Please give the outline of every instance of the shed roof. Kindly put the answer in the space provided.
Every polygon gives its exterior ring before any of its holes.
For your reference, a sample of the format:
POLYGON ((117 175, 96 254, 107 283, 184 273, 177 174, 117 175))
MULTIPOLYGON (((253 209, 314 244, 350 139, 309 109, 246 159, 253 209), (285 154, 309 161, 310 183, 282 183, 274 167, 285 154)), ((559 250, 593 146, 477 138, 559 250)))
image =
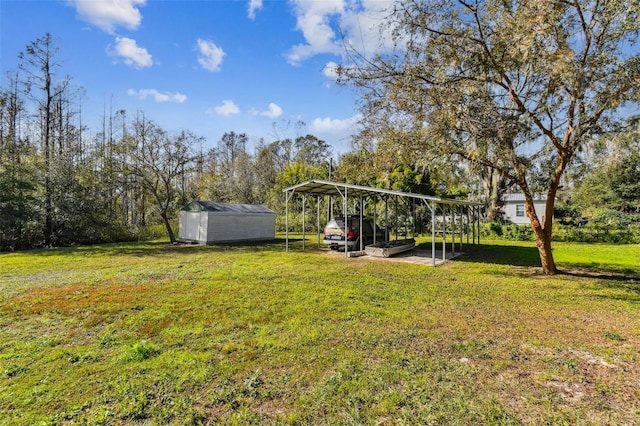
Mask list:
POLYGON ((240 204, 226 203, 207 201, 195 200, 181 209, 183 211, 200 212, 204 211, 208 212, 231 213, 254 214, 275 214, 275 212, 264 205, 246 204, 240 204))

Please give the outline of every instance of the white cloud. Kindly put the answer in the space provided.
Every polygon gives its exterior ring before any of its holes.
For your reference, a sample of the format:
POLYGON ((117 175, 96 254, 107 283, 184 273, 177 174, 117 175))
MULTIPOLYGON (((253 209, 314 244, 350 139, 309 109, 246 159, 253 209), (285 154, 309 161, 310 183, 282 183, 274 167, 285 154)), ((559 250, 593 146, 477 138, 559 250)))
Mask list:
POLYGON ((333 80, 336 80, 338 76, 338 64, 334 62, 331 61, 326 64, 322 71, 322 74, 327 77, 333 80))
POLYGON ((116 45, 111 54, 123 58, 126 64, 138 68, 145 68, 153 65, 152 55, 150 55, 146 49, 138 46, 135 40, 125 37, 116 37, 116 45))
POLYGON ((311 131, 324 134, 336 134, 344 132, 351 129, 357 125, 358 121, 362 118, 361 115, 356 115, 354 116, 343 120, 337 119, 332 119, 328 117, 322 118, 317 118, 312 121, 311 126, 311 131))
POLYGON ((248 11, 248 16, 251 20, 255 19, 255 15, 256 11, 262 9, 263 4, 263 0, 249 0, 248 11))
POLYGON ((258 115, 267 117, 273 119, 274 119, 282 115, 283 111, 281 107, 274 103, 270 103, 268 107, 268 110, 259 112, 257 112, 258 115))
POLYGON ((147 0, 68 0, 68 3, 75 8, 80 18, 98 27, 108 33, 113 34, 116 28, 121 26, 130 30, 134 30, 138 28, 142 20, 142 16, 138 7, 145 5, 147 0))
MULTIPOLYGON (((229 100, 224 100, 222 104, 213 108, 213 113, 224 116, 228 116, 237 114, 240 112, 239 108, 233 101, 229 100)), ((212 111, 208 111, 209 114, 212 111)))
POLYGON ((225 52, 213 42, 208 40, 198 39, 197 42, 199 55, 198 57, 198 61, 203 68, 209 71, 215 72, 220 71, 223 58, 225 56, 225 52))
POLYGON ((297 22, 296 28, 302 32, 307 43, 293 46, 287 57, 290 64, 297 64, 306 59, 319 53, 339 53, 339 47, 336 42, 336 34, 332 28, 330 22, 331 16, 344 14, 345 3, 344 0, 309 1, 305 0, 296 0, 293 1, 297 22))
POLYGON ((340 0, 313 1, 307 0, 291 0, 297 21, 297 29, 301 31, 305 39, 305 43, 293 46, 287 55, 288 62, 295 65, 317 54, 327 53, 339 55, 344 52, 343 38, 346 43, 359 51, 364 51, 367 55, 379 48, 383 40, 389 37, 388 28, 381 33, 379 25, 385 15, 384 12, 395 0, 362 0, 358 1, 340 0))
POLYGON ((175 93, 167 92, 162 93, 154 89, 140 89, 142 90, 129 89, 127 92, 128 95, 136 97, 144 101, 148 97, 152 97, 155 102, 162 103, 170 102, 175 103, 183 103, 187 100, 187 96, 183 94, 179 93, 175 93))

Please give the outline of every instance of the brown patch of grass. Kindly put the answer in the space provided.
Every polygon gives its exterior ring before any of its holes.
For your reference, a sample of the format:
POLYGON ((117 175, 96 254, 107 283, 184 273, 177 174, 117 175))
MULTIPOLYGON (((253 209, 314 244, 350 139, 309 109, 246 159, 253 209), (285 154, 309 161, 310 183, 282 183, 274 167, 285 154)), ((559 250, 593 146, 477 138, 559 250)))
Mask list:
MULTIPOLYGON (((132 307, 143 296, 149 294, 152 290, 152 284, 106 284, 89 286, 85 285, 77 285, 48 288, 31 288, 19 296, 15 297, 8 303, 2 304, 2 310, 23 314, 41 314, 45 312, 54 312, 64 315, 69 315, 82 312, 95 312, 101 314, 118 311, 132 307)), ((91 321, 100 322, 97 318, 91 321)))

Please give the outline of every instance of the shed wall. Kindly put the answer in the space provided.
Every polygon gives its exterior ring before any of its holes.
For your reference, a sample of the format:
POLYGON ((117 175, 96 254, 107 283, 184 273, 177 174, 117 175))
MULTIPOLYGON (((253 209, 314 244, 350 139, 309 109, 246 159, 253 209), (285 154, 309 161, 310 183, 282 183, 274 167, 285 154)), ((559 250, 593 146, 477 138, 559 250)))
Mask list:
POLYGON ((271 240, 275 238, 275 214, 250 214, 207 212, 202 212, 208 216, 208 223, 206 235, 206 243, 256 240, 271 240))

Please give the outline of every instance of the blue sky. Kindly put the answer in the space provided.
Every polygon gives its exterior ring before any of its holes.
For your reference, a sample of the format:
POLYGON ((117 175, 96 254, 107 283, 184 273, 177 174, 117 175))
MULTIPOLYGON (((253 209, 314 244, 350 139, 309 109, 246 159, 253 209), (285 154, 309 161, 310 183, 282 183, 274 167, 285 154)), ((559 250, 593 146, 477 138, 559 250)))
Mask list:
POLYGON ((213 146, 228 131, 245 132, 254 144, 260 137, 268 141, 310 133, 330 143, 336 155, 350 150, 350 135, 356 130, 358 115, 353 89, 336 86, 332 70, 334 65, 343 61, 342 34, 358 49, 370 51, 379 43, 378 21, 382 10, 390 4, 388 0, 16 0, 0 0, 0 68, 4 86, 6 72, 16 70, 18 53, 29 43, 49 32, 60 44, 61 75, 71 75, 74 84, 86 90, 82 103, 83 122, 97 132, 104 108, 125 109, 130 116, 140 110, 168 131, 190 130, 208 140, 208 146, 213 146))

